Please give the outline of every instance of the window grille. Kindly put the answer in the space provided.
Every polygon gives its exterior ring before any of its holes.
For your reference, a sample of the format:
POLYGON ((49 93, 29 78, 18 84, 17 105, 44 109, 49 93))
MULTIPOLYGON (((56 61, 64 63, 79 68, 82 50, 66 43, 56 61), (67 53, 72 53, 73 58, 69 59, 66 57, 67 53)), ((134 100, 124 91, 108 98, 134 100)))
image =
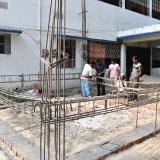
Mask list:
POLYGON ((0 9, 6 9, 7 11, 8 7, 8 4, 9 3, 0 1, 0 9))
POLYGON ((5 52, 5 37, 4 36, 0 36, 0 54, 4 54, 5 52))
POLYGON ((112 57, 113 58, 117 60, 116 61, 118 64, 120 61, 120 44, 118 43, 114 43, 108 42, 106 43, 104 42, 88 41, 88 49, 89 57, 92 62, 92 60, 96 61, 94 60, 101 58, 99 59, 103 59, 106 64, 107 68, 111 62, 112 57))
POLYGON ((106 46, 106 58, 112 58, 119 59, 120 57, 120 44, 116 43, 108 43, 106 46))
POLYGON ((152 17, 158 19, 160 19, 160 1, 158 0, 152 0, 152 17))
POLYGON ((0 35, 0 54, 11 54, 11 35, 0 35))
POLYGON ((109 4, 111 4, 117 6, 122 7, 122 0, 98 0, 109 4))
POLYGON ((103 42, 89 41, 88 43, 89 47, 88 45, 89 49, 89 53, 90 57, 99 58, 120 58, 120 44, 118 43, 113 43, 109 42, 105 43, 103 42))
POLYGON ((147 15, 148 17, 149 13, 149 0, 126 0, 125 3, 125 8, 132 11, 145 15, 147 15))
POLYGON ((100 58, 105 58, 106 50, 106 45, 102 43, 94 42, 89 42, 89 54, 90 58, 94 59, 95 57, 95 59, 100 58))
MULTIPOLYGON (((66 39, 65 42, 65 52, 69 55, 69 59, 68 63, 65 64, 65 67, 68 68, 75 68, 75 59, 76 45, 76 40, 66 39)), ((63 45, 63 40, 62 42, 62 47, 63 45)))

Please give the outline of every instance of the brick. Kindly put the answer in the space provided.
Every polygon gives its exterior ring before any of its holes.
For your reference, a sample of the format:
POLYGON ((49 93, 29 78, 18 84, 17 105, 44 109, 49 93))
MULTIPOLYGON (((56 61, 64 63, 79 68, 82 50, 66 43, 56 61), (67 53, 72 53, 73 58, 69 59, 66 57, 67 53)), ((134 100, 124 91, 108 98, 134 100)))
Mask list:
MULTIPOLYGON (((103 160, 108 156, 111 154, 119 152, 129 148, 130 147, 135 144, 136 144, 140 143, 146 139, 151 137, 154 135, 154 131, 153 128, 154 124, 149 124, 147 125, 139 126, 139 127, 133 130, 119 135, 105 142, 82 151, 77 154, 72 155, 70 156, 74 159, 68 159, 71 160, 80 160, 84 159, 84 160, 88 157, 91 157, 92 159, 93 160, 103 160)), ((160 122, 157 126, 157 130, 156 133, 160 133, 160 122), (158 127, 159 125, 159 129, 158 127)), ((90 160, 89 158, 86 160, 90 160)))
POLYGON ((8 149, 12 150, 13 154, 23 160, 39 160, 40 158, 39 148, 38 147, 34 147, 33 145, 29 143, 28 139, 25 138, 21 135, 17 133, 16 132, 8 123, 4 123, 3 121, 0 121, 1 129, 3 128, 3 132, 2 130, 0 133, 1 134, 0 141, 4 143, 8 149))

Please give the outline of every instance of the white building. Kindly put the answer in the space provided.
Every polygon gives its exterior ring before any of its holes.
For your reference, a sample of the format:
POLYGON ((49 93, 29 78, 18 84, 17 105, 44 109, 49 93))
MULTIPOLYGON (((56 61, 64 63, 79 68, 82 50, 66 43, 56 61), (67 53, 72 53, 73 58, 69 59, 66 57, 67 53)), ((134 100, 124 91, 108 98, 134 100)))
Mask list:
MULTIPOLYGON (((160 45, 159 27, 160 21, 160 0, 86 0, 86 21, 87 31, 88 53, 91 59, 99 58, 102 57, 108 66, 110 62, 110 58, 117 58, 117 62, 121 64, 121 69, 129 76, 131 64, 131 57, 134 55, 138 55, 142 63, 145 67, 145 74, 160 75, 160 55, 159 50, 152 48, 160 45)), ((36 74, 40 72, 40 57, 41 49, 45 49, 46 39, 46 35, 48 24, 50 1, 42 0, 0 0, 0 75, 36 74)), ((70 55, 70 59, 66 73, 81 73, 83 67, 82 52, 82 17, 81 0, 67 0, 66 30, 67 44, 66 49, 70 55)))

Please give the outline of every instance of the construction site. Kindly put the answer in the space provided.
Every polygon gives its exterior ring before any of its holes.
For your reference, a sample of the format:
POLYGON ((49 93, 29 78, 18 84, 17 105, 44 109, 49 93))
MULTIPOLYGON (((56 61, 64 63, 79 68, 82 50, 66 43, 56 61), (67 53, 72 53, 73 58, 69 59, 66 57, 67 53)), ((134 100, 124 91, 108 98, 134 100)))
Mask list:
MULTIPOLYGON (((0 135, 0 160, 92 160, 148 160, 152 159, 156 160, 160 159, 159 151, 160 115, 160 76, 144 75, 141 77, 139 82, 132 82, 126 79, 126 84, 123 91, 120 91, 120 84, 118 88, 115 85, 115 81, 107 77, 108 71, 107 69, 101 85, 105 86, 106 93, 102 96, 97 96, 97 83, 95 74, 89 81, 92 97, 83 97, 80 84, 81 77, 81 73, 67 73, 67 67, 70 56, 65 49, 66 31, 66 0, 51 0, 50 2, 48 26, 46 42, 43 52, 40 53, 41 73, 37 74, 5 75, 0 75, 0 122, 1 126, 0 135), (78 81, 78 87, 66 87, 66 84, 78 81), (136 99, 132 98, 136 95, 136 99), (137 87, 134 87, 135 83, 137 87)), ((86 1, 82 0, 81 3, 82 38, 81 57, 83 65, 87 63, 88 59, 94 60, 94 56, 91 57, 88 53, 87 38, 87 27, 86 17, 87 19, 86 1)))
MULTIPOLYGON (((104 96, 95 96, 91 98, 83 98, 81 95, 81 88, 74 88, 65 90, 66 94, 66 97, 59 96, 59 101, 52 95, 49 102, 46 98, 42 101, 41 96, 43 95, 30 95, 8 89, 1 87, 1 125, 3 129, 1 131, 1 145, 3 144, 13 155, 10 157, 17 159, 87 159, 104 159, 110 155, 127 149, 133 145, 142 142, 147 139, 156 136, 159 131, 159 91, 159 83, 155 82, 159 79, 154 78, 154 82, 152 84, 149 82, 141 82, 138 89, 127 87, 125 92, 122 93, 110 94, 109 93, 104 96), (138 97, 138 101, 128 101, 129 94, 137 92, 138 97), (121 135, 125 137, 118 139, 120 143, 116 142, 110 142, 110 140, 121 135), (123 135, 131 131, 136 135, 123 135), (124 143, 122 139, 128 139, 128 141, 124 143)), ((91 81, 91 92, 96 94, 95 82, 91 81)), ((106 87, 114 87, 110 80, 106 79, 106 87)))

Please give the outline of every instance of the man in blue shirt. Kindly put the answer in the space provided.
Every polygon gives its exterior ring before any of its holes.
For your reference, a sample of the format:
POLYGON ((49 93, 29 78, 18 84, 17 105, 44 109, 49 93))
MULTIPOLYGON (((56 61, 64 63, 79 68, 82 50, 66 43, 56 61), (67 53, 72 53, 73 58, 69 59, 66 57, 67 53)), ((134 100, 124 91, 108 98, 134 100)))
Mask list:
POLYGON ((104 81, 102 77, 104 77, 106 69, 106 65, 102 63, 102 59, 98 59, 97 61, 96 72, 97 80, 96 78, 97 82, 97 96, 104 95, 105 95, 105 86, 104 83, 103 85, 104 81))

